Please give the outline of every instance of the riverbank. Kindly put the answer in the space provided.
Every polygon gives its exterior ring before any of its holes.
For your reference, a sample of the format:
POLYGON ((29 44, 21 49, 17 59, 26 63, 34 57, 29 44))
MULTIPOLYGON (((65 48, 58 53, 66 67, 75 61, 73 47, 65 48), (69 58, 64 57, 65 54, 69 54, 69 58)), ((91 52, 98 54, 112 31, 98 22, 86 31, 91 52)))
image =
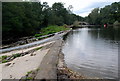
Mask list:
MULTIPOLYGON (((88 78, 84 76, 76 72, 75 72, 68 68, 66 63, 65 62, 64 55, 60 49, 58 60, 57 71, 57 77, 58 81, 60 79, 67 79, 65 80, 70 79, 68 80, 72 79, 70 80, 79 79, 86 79, 88 78)), ((62 45, 63 47, 63 44, 62 45)), ((62 47, 61 46, 61 48, 62 48, 62 47)))
POLYGON ((31 72, 31 74, 27 75, 26 79, 27 78, 31 79, 30 78, 33 80, 37 80, 35 79, 39 80, 40 79, 44 80, 48 79, 46 80, 51 79, 51 80, 54 79, 58 80, 67 79, 86 79, 86 77, 79 74, 75 72, 68 68, 66 64, 64 59, 64 55, 61 50, 62 50, 63 45, 64 43, 63 39, 60 39, 56 40, 54 44, 50 49, 46 56, 44 58, 38 69, 39 69, 41 70, 31 72))
POLYGON ((2 49, 13 47, 21 45, 28 44, 33 42, 42 40, 53 36, 57 34, 63 33, 63 32, 68 30, 71 29, 64 26, 49 26, 44 28, 43 28, 36 34, 32 36, 24 37, 16 39, 6 40, 4 40, 2 41, 2 45, 0 47, 2 49), (6 43, 10 42, 9 43, 9 44, 6 43), (16 43, 15 41, 16 40, 16 43))
POLYGON ((61 39, 57 39, 59 40, 56 40, 54 44, 50 47, 50 49, 43 59, 39 67, 37 68, 40 69, 36 71, 36 70, 33 71, 27 75, 20 79, 26 79, 37 80, 35 79, 39 80, 43 80, 50 79, 52 80, 53 79, 57 80, 64 79, 85 79, 85 77, 69 69, 66 64, 64 60, 64 55, 61 50, 63 45, 63 40, 61 39))
MULTIPOLYGON (((64 61, 64 56, 61 51, 63 43, 62 37, 61 39, 58 35, 58 39, 54 40, 55 41, 47 42, 47 43, 32 47, 27 49, 19 50, 12 51, 7 53, 1 54, 1 56, 6 55, 10 56, 11 55, 14 53, 24 53, 31 50, 36 49, 38 49, 38 50, 35 51, 31 53, 30 51, 28 54, 27 54, 23 56, 18 57, 8 62, 0 64, 0 66, 2 69, 0 73, 2 73, 1 79, 64 79, 81 78, 85 78, 81 76, 72 71, 73 70, 68 69, 64 61), (39 49, 37 48, 41 48, 39 49)), ((66 33, 59 35, 62 36, 64 35, 69 32, 66 32, 66 33)))

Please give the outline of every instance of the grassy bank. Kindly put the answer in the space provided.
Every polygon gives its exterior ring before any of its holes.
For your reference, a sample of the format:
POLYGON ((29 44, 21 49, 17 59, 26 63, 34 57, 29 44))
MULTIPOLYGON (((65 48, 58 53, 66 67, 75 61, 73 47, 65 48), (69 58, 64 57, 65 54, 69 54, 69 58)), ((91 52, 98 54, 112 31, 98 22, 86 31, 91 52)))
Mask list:
POLYGON ((70 29, 63 26, 49 26, 41 29, 39 34, 35 34, 34 36, 36 37, 40 37, 41 36, 51 34, 62 31, 64 31, 70 29))
POLYGON ((5 42, 4 46, 3 44, 1 48, 4 49, 5 48, 17 46, 22 45, 33 42, 39 40, 47 38, 55 35, 54 33, 67 30, 71 29, 66 27, 68 26, 66 25, 62 26, 58 26, 54 25, 56 26, 50 26, 42 28, 39 32, 39 33, 36 34, 31 36, 32 37, 25 37, 12 41, 14 40, 10 40, 6 41, 5 42))

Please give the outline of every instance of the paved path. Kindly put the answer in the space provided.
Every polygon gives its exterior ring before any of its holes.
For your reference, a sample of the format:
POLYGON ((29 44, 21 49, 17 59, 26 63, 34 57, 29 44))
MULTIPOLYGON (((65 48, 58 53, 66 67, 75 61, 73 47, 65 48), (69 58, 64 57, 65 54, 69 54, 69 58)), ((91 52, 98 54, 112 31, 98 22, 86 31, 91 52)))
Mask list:
POLYGON ((62 43, 62 39, 58 39, 60 40, 56 40, 56 41, 50 49, 47 54, 43 59, 41 64, 40 65, 39 69, 40 69, 37 74, 35 78, 36 79, 57 79, 57 71, 58 57, 61 47, 62 43))

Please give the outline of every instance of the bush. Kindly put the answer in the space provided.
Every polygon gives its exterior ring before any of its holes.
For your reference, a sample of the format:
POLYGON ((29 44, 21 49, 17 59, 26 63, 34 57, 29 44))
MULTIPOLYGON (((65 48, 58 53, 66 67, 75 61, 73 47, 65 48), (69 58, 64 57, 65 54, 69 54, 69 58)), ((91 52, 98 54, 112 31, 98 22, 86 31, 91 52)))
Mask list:
POLYGON ((118 21, 115 21, 113 25, 115 26, 119 26, 120 24, 118 21))
POLYGON ((41 36, 41 34, 35 34, 35 37, 37 37, 41 36))
POLYGON ((77 27, 78 25, 79 27, 79 21, 75 21, 73 24, 73 26, 77 27))
POLYGON ((45 38, 43 37, 37 37, 38 40, 45 38))
POLYGON ((8 60, 2 60, 2 63, 4 63, 8 62, 8 60))
POLYGON ((28 71, 30 72, 27 72, 27 75, 31 73, 32 73, 32 71, 28 71))
POLYGON ((2 60, 6 59, 8 56, 6 55, 4 56, 2 56, 2 60))
POLYGON ((34 79, 32 78, 34 77, 28 77, 25 79, 30 80, 34 79))
POLYGON ((13 54, 13 56, 14 58, 19 57, 22 55, 20 54, 13 54))
POLYGON ((62 26, 67 28, 69 26, 65 24, 62 26))

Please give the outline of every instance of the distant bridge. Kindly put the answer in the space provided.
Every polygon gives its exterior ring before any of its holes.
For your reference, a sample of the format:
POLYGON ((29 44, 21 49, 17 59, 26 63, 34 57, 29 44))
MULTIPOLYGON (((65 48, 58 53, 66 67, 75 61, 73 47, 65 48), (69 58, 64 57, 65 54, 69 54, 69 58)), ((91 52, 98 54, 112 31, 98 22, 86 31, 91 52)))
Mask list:
POLYGON ((89 23, 85 22, 83 22, 79 21, 78 24, 81 25, 89 25, 89 23))
POLYGON ((70 28, 77 28, 88 27, 89 25, 89 23, 80 21, 79 20, 76 24, 78 24, 76 26, 72 25, 68 27, 70 28))
POLYGON ((67 26, 70 28, 74 28, 72 29, 77 28, 85 28, 89 27, 90 28, 95 27, 96 28, 100 28, 101 25, 90 25, 90 24, 86 22, 79 21, 74 25, 67 26))

